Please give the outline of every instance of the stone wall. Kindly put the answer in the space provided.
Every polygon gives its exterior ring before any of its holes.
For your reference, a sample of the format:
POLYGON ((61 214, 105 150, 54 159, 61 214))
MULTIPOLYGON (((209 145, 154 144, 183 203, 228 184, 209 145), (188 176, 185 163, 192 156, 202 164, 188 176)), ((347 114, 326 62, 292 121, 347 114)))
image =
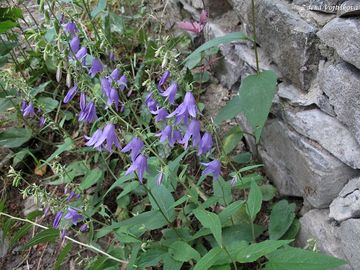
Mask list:
MULTIPOLYGON (((360 218, 360 192, 360 150, 360 21, 357 17, 360 13, 360 1, 316 0, 256 0, 256 18, 261 69, 273 69, 279 77, 278 92, 275 98, 270 118, 265 126, 260 144, 256 146, 250 137, 246 140, 251 150, 263 161, 268 175, 278 188, 280 195, 302 197, 304 201, 303 215, 300 219, 302 226, 297 243, 304 246, 309 238, 316 239, 319 249, 332 255, 348 260, 351 264, 340 269, 360 269, 360 218)), ((194 17, 198 17, 198 13, 203 7, 203 1, 210 12, 210 20, 205 33, 207 39, 223 35, 228 32, 241 31, 251 35, 252 25, 251 0, 172 0, 194 17)), ((215 74, 219 81, 219 91, 237 91, 243 77, 255 72, 255 59, 252 44, 244 42, 221 46, 221 51, 224 57, 215 74)), ((237 120, 245 130, 246 125, 240 116, 237 120)))

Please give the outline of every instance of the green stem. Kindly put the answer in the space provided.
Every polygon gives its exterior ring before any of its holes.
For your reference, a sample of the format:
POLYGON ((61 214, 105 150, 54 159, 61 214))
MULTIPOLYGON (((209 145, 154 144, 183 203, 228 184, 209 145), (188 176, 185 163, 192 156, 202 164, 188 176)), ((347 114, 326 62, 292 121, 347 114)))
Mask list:
POLYGON ((255 4, 255 0, 251 0, 252 10, 252 18, 253 36, 253 46, 255 51, 256 63, 256 70, 258 74, 260 71, 259 63, 259 59, 257 45, 256 27, 256 13, 255 4))

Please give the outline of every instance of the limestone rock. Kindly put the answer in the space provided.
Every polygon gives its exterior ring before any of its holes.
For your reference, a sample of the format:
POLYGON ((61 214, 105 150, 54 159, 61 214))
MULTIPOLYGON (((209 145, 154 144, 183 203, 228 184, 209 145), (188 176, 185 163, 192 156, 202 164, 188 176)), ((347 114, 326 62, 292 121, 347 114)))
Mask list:
POLYGON ((359 254, 360 246, 360 220, 358 219, 350 219, 343 222, 340 227, 340 231, 339 235, 342 243, 343 251, 345 255, 353 269, 360 269, 360 258, 359 254))
POLYGON ((314 207, 319 208, 323 208, 327 207, 340 191, 349 179, 355 176, 358 172, 344 164, 320 146, 297 133, 292 131, 282 122, 276 119, 268 120, 263 132, 259 149, 258 147, 259 154, 265 166, 266 171, 282 195, 299 196, 303 197, 314 207))
POLYGON ((330 205, 330 213, 329 217, 334 219, 339 222, 341 222, 351 218, 360 218, 360 178, 355 178, 351 180, 345 186, 342 190, 339 195, 330 205))
POLYGON ((318 32, 319 37, 324 43, 330 47, 335 48, 340 57, 346 61, 352 64, 358 68, 360 68, 360 46, 359 48, 360 40, 360 19, 352 19, 336 18, 325 25, 323 29, 318 32))
POLYGON ((319 85, 322 91, 328 96, 330 104, 332 105, 337 118, 351 131, 358 143, 360 143, 360 98, 359 100, 360 92, 360 72, 352 66, 343 62, 329 65, 320 71, 319 76, 319 85))
POLYGON ((323 148, 340 160, 349 166, 355 169, 360 169, 360 146, 352 134, 348 131, 344 125, 340 123, 337 119, 326 114, 317 109, 311 109, 313 110, 308 110, 296 112, 287 109, 285 113, 286 114, 287 122, 300 134, 318 143, 323 148))
POLYGON ((0 228, 0 258, 4 257, 7 254, 9 246, 9 243, 7 239, 5 239, 3 231, 0 228))
MULTIPOLYGON (((342 244, 339 238, 338 233, 339 228, 334 225, 330 221, 328 216, 329 210, 325 209, 321 210, 315 209, 308 212, 299 220, 301 225, 299 233, 296 240, 296 245, 302 247, 307 246, 307 241, 311 239, 316 240, 316 246, 320 251, 332 256, 342 259, 346 259, 345 255, 342 249, 342 244)), ((338 270, 352 270, 352 268, 349 265, 336 268, 338 270)))

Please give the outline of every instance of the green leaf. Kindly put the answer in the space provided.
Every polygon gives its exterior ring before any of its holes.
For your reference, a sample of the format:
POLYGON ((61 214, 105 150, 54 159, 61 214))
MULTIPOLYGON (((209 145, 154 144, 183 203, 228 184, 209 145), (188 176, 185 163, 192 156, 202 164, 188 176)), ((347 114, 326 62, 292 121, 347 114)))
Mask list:
POLYGON ((15 42, 5 41, 5 40, 1 42, 0 47, 0 56, 4 56, 6 55, 14 48, 19 44, 15 42))
POLYGON ((288 231, 280 238, 285 240, 288 239, 295 239, 299 231, 301 226, 299 220, 295 218, 292 224, 288 230, 288 231))
POLYGON ((11 99, 9 98, 1 98, 0 101, 0 112, 4 112, 10 108, 14 107, 12 101, 11 103, 11 99))
POLYGON ((92 170, 85 176, 85 177, 84 181, 80 184, 80 189, 83 190, 87 189, 88 188, 102 180, 104 176, 103 171, 97 168, 96 168, 92 170))
POLYGON ((269 184, 267 184, 260 186, 260 188, 262 193, 263 201, 268 201, 272 200, 275 196, 277 191, 275 187, 269 184))
POLYGON ((16 24, 18 23, 8 20, 6 21, 0 22, 0 34, 4 33, 9 30, 18 25, 16 24))
POLYGON ((233 32, 220 37, 215 38, 205 43, 199 47, 186 58, 183 63, 187 68, 191 69, 195 67, 194 62, 192 61, 194 58, 198 58, 200 53, 202 52, 222 44, 226 44, 235 41, 246 40, 248 39, 246 35, 244 33, 240 32, 233 32))
POLYGON ((233 201, 233 199, 231 191, 232 186, 231 185, 229 182, 225 182, 223 178, 221 177, 216 181, 214 181, 213 186, 214 193, 214 197, 218 199, 219 204, 225 206, 229 204, 233 201))
POLYGON ((104 0, 99 0, 97 5, 93 11, 91 13, 91 17, 93 18, 97 16, 100 12, 104 11, 106 7, 106 2, 108 1, 104 0))
POLYGON ((222 247, 222 229, 220 220, 218 216, 214 213, 212 213, 202 209, 196 209, 192 211, 196 217, 200 222, 203 226, 205 228, 209 228, 212 233, 219 246, 222 247))
POLYGON ((251 220, 254 220, 256 216, 259 212, 261 210, 262 200, 262 195, 261 191, 259 187, 254 180, 252 183, 251 181, 251 187, 248 198, 247 205, 247 212, 251 220))
POLYGON ((270 216, 269 233, 270 239, 275 240, 279 239, 287 232, 294 220, 295 216, 295 204, 290 204, 285 200, 281 200, 274 205, 270 216))
POLYGON ((75 146, 72 139, 68 137, 66 137, 63 144, 57 146, 57 150, 46 160, 46 163, 48 163, 52 161, 52 160, 60 155, 64 152, 72 150, 75 146))
POLYGON ((31 96, 35 96, 40 93, 44 92, 46 88, 51 82, 52 81, 48 81, 44 83, 43 83, 38 86, 33 88, 30 90, 30 94, 31 96))
POLYGON ((56 109, 59 103, 58 101, 49 97, 40 97, 38 100, 39 105, 42 107, 45 113, 49 113, 56 109))
POLYGON ((12 247, 23 237, 29 232, 32 227, 32 225, 28 223, 26 224, 25 224, 19 229, 15 231, 17 232, 13 235, 11 240, 9 246, 12 247))
POLYGON ((241 153, 235 156, 231 157, 231 160, 236 163, 239 164, 243 164, 247 163, 251 161, 252 155, 250 152, 245 152, 241 153))
POLYGON ((122 17, 117 14, 113 13, 114 12, 109 12, 110 18, 110 20, 111 32, 115 32, 120 33, 120 34, 124 32, 124 22, 122 17))
POLYGON ((234 150, 243 137, 243 133, 240 127, 234 127, 228 132, 226 137, 224 138, 223 145, 223 149, 226 155, 227 154, 228 154, 234 150))
POLYGON ((346 262, 342 260, 310 251, 297 248, 286 247, 287 248, 276 251, 267 256, 269 261, 268 261, 264 270, 305 270, 328 270, 346 264, 346 262))
POLYGON ((169 254, 165 254, 163 257, 163 270, 180 270, 183 264, 183 262, 180 262, 173 259, 169 254))
POLYGON ((55 242, 55 240, 59 235, 59 230, 50 228, 40 232, 36 235, 28 242, 26 244, 23 248, 26 249, 34 245, 47 242, 55 242))
POLYGON ((293 241, 291 240, 265 240, 265 241, 258 243, 252 244, 241 250, 237 255, 237 260, 241 263, 248 263, 253 262, 257 260, 261 257, 266 255, 276 250, 282 246, 286 245, 291 242, 293 241))
POLYGON ((272 71, 264 71, 257 74, 246 77, 242 82, 239 91, 239 96, 234 97, 219 113, 214 121, 218 124, 225 120, 231 119, 240 113, 244 114, 248 122, 252 128, 252 131, 256 138, 256 142, 259 141, 262 129, 266 121, 271 108, 273 98, 276 92, 276 87, 277 79, 275 73, 272 71))
POLYGON ((170 245, 169 250, 170 255, 177 261, 184 262, 185 262, 189 261, 193 259, 197 261, 200 259, 200 255, 198 251, 193 248, 188 244, 186 242, 180 241, 175 241, 170 245))
POLYGON ((22 145, 32 138, 32 130, 27 128, 11 128, 1 132, 0 133, 0 146, 2 147, 9 148, 13 148, 18 147, 22 145))
POLYGON ((104 196, 104 197, 111 191, 117 187, 119 187, 124 183, 127 181, 134 179, 134 175, 132 174, 128 175, 126 175, 122 176, 113 183, 112 185, 107 191, 104 196))
POLYGON ((237 224, 224 228, 223 229, 223 242, 225 246, 229 246, 235 242, 244 241, 249 242, 253 240, 253 231, 256 238, 264 232, 264 227, 255 224, 252 226, 249 224, 237 224))
POLYGON ((233 215, 243 206, 244 202, 239 200, 240 201, 236 201, 229 205, 225 208, 219 213, 219 218, 222 224, 226 223, 229 219, 230 220, 233 215))
POLYGON ((13 157, 13 162, 12 166, 14 167, 18 164, 23 161, 25 157, 26 157, 31 153, 29 149, 27 148, 25 148, 15 154, 14 159, 13 157))
POLYGON ((45 37, 46 41, 50 43, 55 39, 56 35, 56 31, 54 27, 52 27, 48 29, 44 37, 45 37))
POLYGON ((173 206, 175 202, 173 197, 171 193, 167 188, 162 185, 155 187, 151 190, 151 193, 149 197, 151 204, 154 210, 159 209, 164 213, 168 220, 172 222, 175 219, 176 215, 175 210, 173 206))
POLYGON ((126 183, 123 187, 123 189, 121 193, 117 196, 117 200, 118 200, 130 193, 137 189, 139 186, 140 185, 138 181, 134 181, 132 182, 126 183))
POLYGON ((151 248, 144 253, 139 256, 139 258, 138 265, 140 269, 143 269, 147 267, 156 266, 160 261, 166 253, 166 250, 159 248, 151 248))
POLYGON ((21 9, 16 7, 3 7, 5 8, 0 8, 0 21, 9 20, 15 21, 18 19, 23 17, 21 9))
POLYGON ((223 251, 224 250, 219 247, 217 247, 212 249, 199 260, 193 269, 194 270, 207 270, 212 266, 213 266, 216 261, 217 261, 219 256, 223 251))
POLYGON ((65 246, 61 251, 58 256, 55 262, 54 267, 55 270, 59 270, 61 266, 64 261, 64 260, 71 250, 73 245, 73 243, 72 242, 68 242, 65 246))

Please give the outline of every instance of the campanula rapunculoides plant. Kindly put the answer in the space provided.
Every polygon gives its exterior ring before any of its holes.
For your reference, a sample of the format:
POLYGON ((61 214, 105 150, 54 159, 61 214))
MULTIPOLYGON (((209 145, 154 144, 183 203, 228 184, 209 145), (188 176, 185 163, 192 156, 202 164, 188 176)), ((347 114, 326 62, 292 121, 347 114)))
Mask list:
MULTIPOLYGON (((283 200, 275 203, 270 214, 266 209, 271 208, 275 192, 271 185, 263 184, 263 179, 249 153, 238 152, 236 148, 243 137, 243 131, 235 126, 223 136, 218 124, 237 115, 238 111, 249 113, 243 103, 237 103, 238 110, 224 108, 214 120, 207 117, 207 107, 201 102, 207 87, 205 77, 209 75, 201 65, 203 59, 217 52, 217 45, 244 37, 244 34, 234 33, 212 40, 196 49, 185 58, 185 49, 193 42, 186 32, 201 36, 208 24, 208 11, 201 10, 197 20, 186 20, 175 25, 185 32, 180 36, 164 30, 165 18, 156 13, 153 3, 138 0, 112 1, 71 1, 39 0, 39 9, 43 15, 41 23, 34 18, 28 29, 22 24, 17 24, 23 10, 30 12, 25 4, 19 4, 19 8, 8 8, 6 19, 12 22, 2 40, 10 50, 4 50, 12 68, 0 75, 1 105, 13 119, 18 118, 16 126, 0 133, 0 145, 13 149, 14 153, 8 176, 25 198, 31 197, 40 211, 33 212, 22 218, 5 211, 6 202, 0 205, 0 217, 6 217, 4 235, 17 241, 34 229, 34 236, 26 238, 26 248, 45 243, 55 246, 54 269, 68 268, 68 257, 74 258, 78 269, 196 269, 307 269, 306 263, 311 263, 311 269, 327 269, 341 265, 342 261, 290 246, 299 228, 295 213, 295 205, 283 200), (14 219, 23 224, 18 233, 11 231, 14 219), (28 46, 17 46, 19 40, 27 40, 28 46), (269 220, 275 224, 266 229, 269 220), (20 32, 9 33, 17 27, 20 32)), ((248 80, 265 80, 275 89, 276 79, 271 72, 258 70, 248 80)), ((256 129, 253 134, 257 140, 269 110, 267 102, 262 110, 258 110, 262 117, 260 122, 250 122, 256 129)), ((246 100, 245 105, 250 106, 252 101, 246 100)), ((166 14, 165 4, 161 13, 166 14)))

